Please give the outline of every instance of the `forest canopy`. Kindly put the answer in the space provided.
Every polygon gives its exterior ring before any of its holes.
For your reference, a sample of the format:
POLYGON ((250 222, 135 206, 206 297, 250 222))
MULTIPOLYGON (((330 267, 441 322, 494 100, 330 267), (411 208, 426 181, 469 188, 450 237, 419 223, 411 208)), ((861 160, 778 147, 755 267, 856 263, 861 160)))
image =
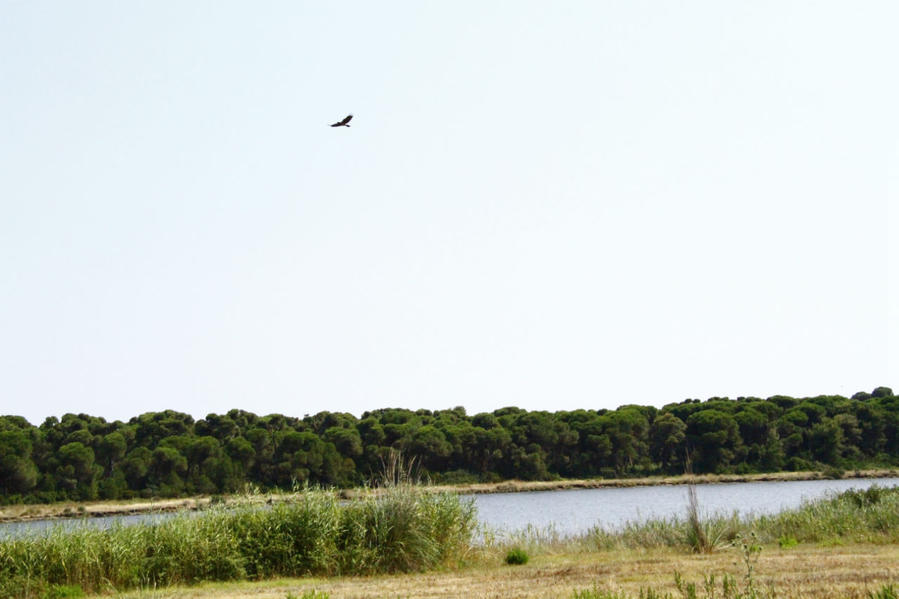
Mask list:
POLYGON ((627 404, 614 410, 531 411, 510 407, 469 416, 463 407, 437 411, 388 408, 365 412, 359 417, 346 413, 323 412, 299 418, 275 414, 260 416, 239 409, 199 419, 171 410, 141 414, 123 423, 83 414, 49 417, 39 427, 18 416, 0 416, 0 503, 186 496, 235 492, 250 484, 262 489, 289 489, 298 484, 349 487, 367 483, 381 470, 382 460, 395 449, 418 462, 422 475, 437 483, 603 477, 623 477, 682 473, 688 460, 696 473, 743 473, 840 468, 889 467, 899 465, 899 400, 888 387, 846 396, 690 399, 661 408, 627 404))

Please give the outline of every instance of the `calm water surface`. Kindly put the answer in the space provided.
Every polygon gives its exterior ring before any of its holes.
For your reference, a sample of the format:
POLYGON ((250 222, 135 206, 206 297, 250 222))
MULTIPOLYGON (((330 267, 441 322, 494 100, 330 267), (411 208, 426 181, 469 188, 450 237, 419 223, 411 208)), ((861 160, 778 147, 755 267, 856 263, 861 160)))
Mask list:
MULTIPOLYGON (((551 526, 562 535, 581 534, 596 525, 611 529, 630 521, 639 521, 660 517, 685 516, 687 502, 687 485, 590 489, 481 495, 476 497, 479 518, 482 523, 499 530, 512 531, 523 529, 531 525, 539 529, 551 526)), ((742 515, 753 514, 769 514, 800 506, 803 500, 821 498, 828 494, 853 488, 864 489, 874 484, 886 487, 899 486, 899 478, 880 479, 822 480, 809 481, 724 483, 696 485, 700 510, 705 514, 738 512, 742 515)))
MULTIPOLYGON (((541 529, 550 528, 562 535, 571 535, 585 532, 596 524, 611 529, 627 522, 661 517, 684 516, 687 503, 687 487, 683 485, 621 488, 588 489, 473 495, 481 523, 493 530, 512 532, 532 526, 541 529)), ((752 482, 696 485, 700 508, 705 514, 738 512, 742 514, 768 514, 799 506, 804 501, 852 488, 864 489, 874 484, 886 487, 899 486, 899 478, 877 479, 827 480, 782 482, 752 482)), ((109 527, 117 523, 126 524, 161 521, 173 514, 144 514, 84 519, 61 519, 0 524, 0 538, 42 531, 56 526, 71 527, 84 526, 109 527)))

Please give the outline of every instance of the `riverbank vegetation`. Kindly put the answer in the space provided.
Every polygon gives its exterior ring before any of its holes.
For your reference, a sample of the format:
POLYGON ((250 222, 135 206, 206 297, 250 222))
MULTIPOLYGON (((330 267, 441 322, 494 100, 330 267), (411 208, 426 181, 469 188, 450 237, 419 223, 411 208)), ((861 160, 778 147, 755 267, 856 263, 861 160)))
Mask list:
POLYGON ((493 483, 508 480, 544 481, 566 479, 641 477, 682 473, 687 454, 696 474, 826 470, 835 476, 846 470, 899 467, 899 400, 887 386, 851 396, 786 397, 688 400, 659 408, 628 404, 615 410, 529 411, 511 407, 469 416, 463 408, 433 410, 378 409, 361 415, 325 412, 300 418, 277 415, 260 416, 239 410, 200 419, 169 410, 114 422, 82 414, 50 418, 37 427, 16 416, 0 416, 0 504, 184 497, 238 492, 249 484, 261 490, 290 489, 298 483, 350 489, 368 484, 389 452, 398 450, 418 458, 422 476, 436 484, 493 483))
POLYGON ((0 540, 0 597, 37 598, 52 596, 56 589, 73 588, 91 592, 228 580, 259 579, 286 576, 363 574, 420 571, 458 563, 470 548, 476 523, 473 503, 455 495, 424 493, 411 485, 392 486, 379 496, 342 503, 335 493, 310 489, 296 493, 293 500, 263 509, 257 505, 212 509, 197 515, 181 514, 163 522, 100 529, 88 526, 71 530, 55 528, 46 533, 0 540))
POLYGON ((189 597, 283 599, 287 596, 346 597, 615 597, 877 597, 899 581, 899 489, 872 488, 864 491, 852 490, 770 516, 701 516, 700 523, 713 543, 703 548, 695 544, 695 524, 687 517, 634 524, 615 530, 597 529, 566 539, 549 530, 530 529, 511 534, 472 533, 473 515, 469 506, 452 496, 423 495, 413 488, 394 489, 381 498, 340 505, 333 494, 314 491, 298 494, 294 505, 273 506, 270 510, 213 511, 194 517, 182 516, 163 524, 121 527, 107 531, 88 529, 68 533, 58 530, 37 537, 0 542, 0 597, 44 599, 61 590, 77 597, 82 591, 108 593, 134 587, 149 589, 125 595, 134 599, 189 597), (511 551, 527 556, 526 564, 508 565, 511 551), (253 586, 215 581, 258 580, 253 586), (285 581, 282 576, 308 576, 285 581))

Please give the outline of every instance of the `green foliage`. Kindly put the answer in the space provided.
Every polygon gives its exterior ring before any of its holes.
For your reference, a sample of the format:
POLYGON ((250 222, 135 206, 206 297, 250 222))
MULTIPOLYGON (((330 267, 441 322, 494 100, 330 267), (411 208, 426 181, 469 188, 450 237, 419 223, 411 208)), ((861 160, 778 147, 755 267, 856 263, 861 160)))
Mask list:
POLYGON ((51 585, 44 595, 45 599, 76 599, 86 596, 83 590, 80 586, 74 585, 51 585))
POLYGON ((650 438, 650 454, 653 460, 660 464, 663 469, 670 470, 674 468, 682 458, 685 452, 686 426, 683 421, 672 413, 663 413, 657 417, 650 428, 649 434, 650 438))
POLYGON ((634 476, 683 472, 685 454, 690 451, 696 472, 763 472, 781 470, 819 470, 834 478, 851 468, 899 466, 899 401, 888 387, 879 387, 871 393, 803 398, 788 397, 688 400, 660 408, 625 404, 616 410, 530 411, 510 407, 470 416, 463 409, 429 410, 382 409, 364 413, 359 419, 350 414, 323 412, 300 419, 276 414, 262 417, 238 409, 196 421, 190 416, 170 410, 140 415, 126 422, 112 422, 78 413, 48 419, 37 428, 18 416, 0 416, 0 503, 17 503, 234 493, 249 483, 263 490, 290 490, 295 483, 343 487, 372 484, 383 459, 395 450, 416 458, 421 478, 436 482, 459 483, 508 479, 549 480, 561 477, 634 476))
POLYGON ((788 549, 797 546, 798 542, 796 538, 791 536, 782 536, 778 538, 778 544, 781 549, 788 549))
POLYGON ((754 577, 754 572, 762 551, 762 547, 759 543, 758 536, 753 530, 748 535, 740 533, 736 536, 733 544, 739 548, 745 571, 744 579, 746 596, 756 597, 756 591, 754 577))
POLYGON ((857 508, 861 508, 878 504, 884 496, 884 489, 877 485, 873 485, 864 490, 851 489, 844 493, 844 497, 853 503, 857 508))
POLYGON ((306 591, 298 597, 290 593, 286 595, 286 599, 330 599, 330 595, 328 593, 316 591, 315 589, 311 589, 306 591))
POLYGON ((702 516, 697 498, 695 485, 690 484, 688 488, 688 504, 685 537, 686 543, 695 553, 711 553, 722 547, 737 534, 731 523, 724 519, 718 518, 706 518, 702 516))
POLYGON ((38 599, 54 585, 76 585, 93 593, 109 587, 117 589, 228 580, 293 576, 418 571, 458 562, 469 548, 476 521, 472 502, 454 495, 426 493, 408 485, 390 488, 383 494, 342 505, 334 493, 310 489, 296 494, 291 500, 265 509, 252 505, 230 509, 214 508, 200 516, 182 515, 160 523, 113 527, 108 530, 85 527, 68 530, 58 527, 42 535, 0 540, 0 597, 38 599))
POLYGON ((868 599, 899 599, 899 590, 892 584, 886 584, 876 591, 867 593, 868 599))
POLYGON ((507 552, 505 559, 505 563, 509 565, 521 565, 526 564, 529 560, 529 556, 527 552, 520 548, 513 548, 507 552))
MULTIPOLYGON (((852 490, 820 500, 804 503, 801 507, 772 515, 750 516, 741 519, 735 514, 728 516, 717 515, 700 519, 700 524, 707 537, 715 540, 714 549, 722 549, 728 544, 742 546, 743 542, 753 539, 749 546, 776 543, 786 548, 801 543, 820 543, 834 545, 849 542, 884 544, 899 543, 899 487, 875 491, 876 502, 859 502, 858 496, 864 492, 852 490)), ((585 544, 599 549, 671 547, 694 552, 698 550, 693 524, 688 517, 661 519, 631 523, 612 531, 597 527, 590 530, 584 537, 585 544)))

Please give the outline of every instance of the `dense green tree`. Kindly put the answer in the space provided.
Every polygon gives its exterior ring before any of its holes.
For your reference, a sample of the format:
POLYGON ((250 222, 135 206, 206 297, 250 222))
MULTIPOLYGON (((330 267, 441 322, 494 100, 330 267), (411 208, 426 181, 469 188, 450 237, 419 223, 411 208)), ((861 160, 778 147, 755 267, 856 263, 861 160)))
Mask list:
POLYGON ((838 424, 831 419, 825 419, 814 424, 808 433, 807 438, 807 445, 809 454, 812 459, 825 463, 835 464, 843 449, 843 435, 842 430, 838 424))
POLYGON ((188 461, 177 448, 170 446, 158 446, 152 453, 148 473, 148 485, 162 496, 177 496, 185 491, 183 478, 188 470, 188 461))
POLYGON ((688 445, 692 450, 693 465, 697 472, 721 472, 733 463, 742 447, 738 425, 733 416, 717 409, 710 409, 695 412, 686 420, 688 445))
POLYGON ((36 486, 39 472, 31 458, 32 444, 27 431, 10 427, 7 431, 0 428, 0 495, 14 495, 25 494, 36 486))
POLYGON ((611 442, 611 455, 616 475, 620 476, 625 474, 635 466, 645 461, 648 456, 648 422, 646 416, 639 410, 632 407, 626 407, 607 414, 602 417, 605 421, 605 431, 611 442))
POLYGON ((147 485, 147 478, 152 460, 152 454, 151 450, 145 447, 137 447, 128 453, 120 465, 120 469, 124 476, 130 489, 138 491, 145 489, 147 485))
POLYGON ((676 466, 683 463, 685 457, 686 424, 678 417, 670 413, 663 413, 655 419, 650 428, 649 435, 650 455, 653 461, 657 462, 664 471, 669 472, 676 470, 676 466))
POLYGON ((124 435, 120 432, 116 431, 103 436, 101 440, 97 443, 96 456, 97 461, 101 464, 104 469, 104 475, 109 476, 111 475, 115 466, 125 455, 127 448, 127 442, 124 435))
POLYGON ((438 471, 445 469, 447 459, 453 450, 442 431, 431 425, 426 425, 418 428, 410 434, 403 444, 402 449, 408 455, 418 456, 423 466, 428 470, 438 471))
POLYGON ((59 463, 56 474, 56 478, 59 486, 72 492, 71 497, 82 500, 96 499, 97 495, 97 482, 102 469, 95 466, 95 456, 93 450, 82 443, 76 441, 61 446, 58 451, 59 463))
POLYGON ((559 477, 629 476, 680 471, 688 454, 697 472, 740 472, 837 467, 899 466, 899 401, 888 387, 879 387, 870 393, 858 393, 849 398, 831 395, 802 398, 788 397, 686 400, 659 408, 627 404, 615 410, 527 411, 513 406, 468 416, 463 408, 436 410, 382 409, 364 413, 360 418, 340 412, 322 412, 301 418, 276 414, 258 416, 238 409, 194 421, 189 415, 170 410, 139 415, 124 424, 78 413, 48 418, 37 427, 17 416, 0 416, 0 502, 74 500, 231 492, 249 483, 264 488, 290 488, 293 484, 352 485, 375 479, 389 453, 401 449, 436 480, 545 479, 559 477))

